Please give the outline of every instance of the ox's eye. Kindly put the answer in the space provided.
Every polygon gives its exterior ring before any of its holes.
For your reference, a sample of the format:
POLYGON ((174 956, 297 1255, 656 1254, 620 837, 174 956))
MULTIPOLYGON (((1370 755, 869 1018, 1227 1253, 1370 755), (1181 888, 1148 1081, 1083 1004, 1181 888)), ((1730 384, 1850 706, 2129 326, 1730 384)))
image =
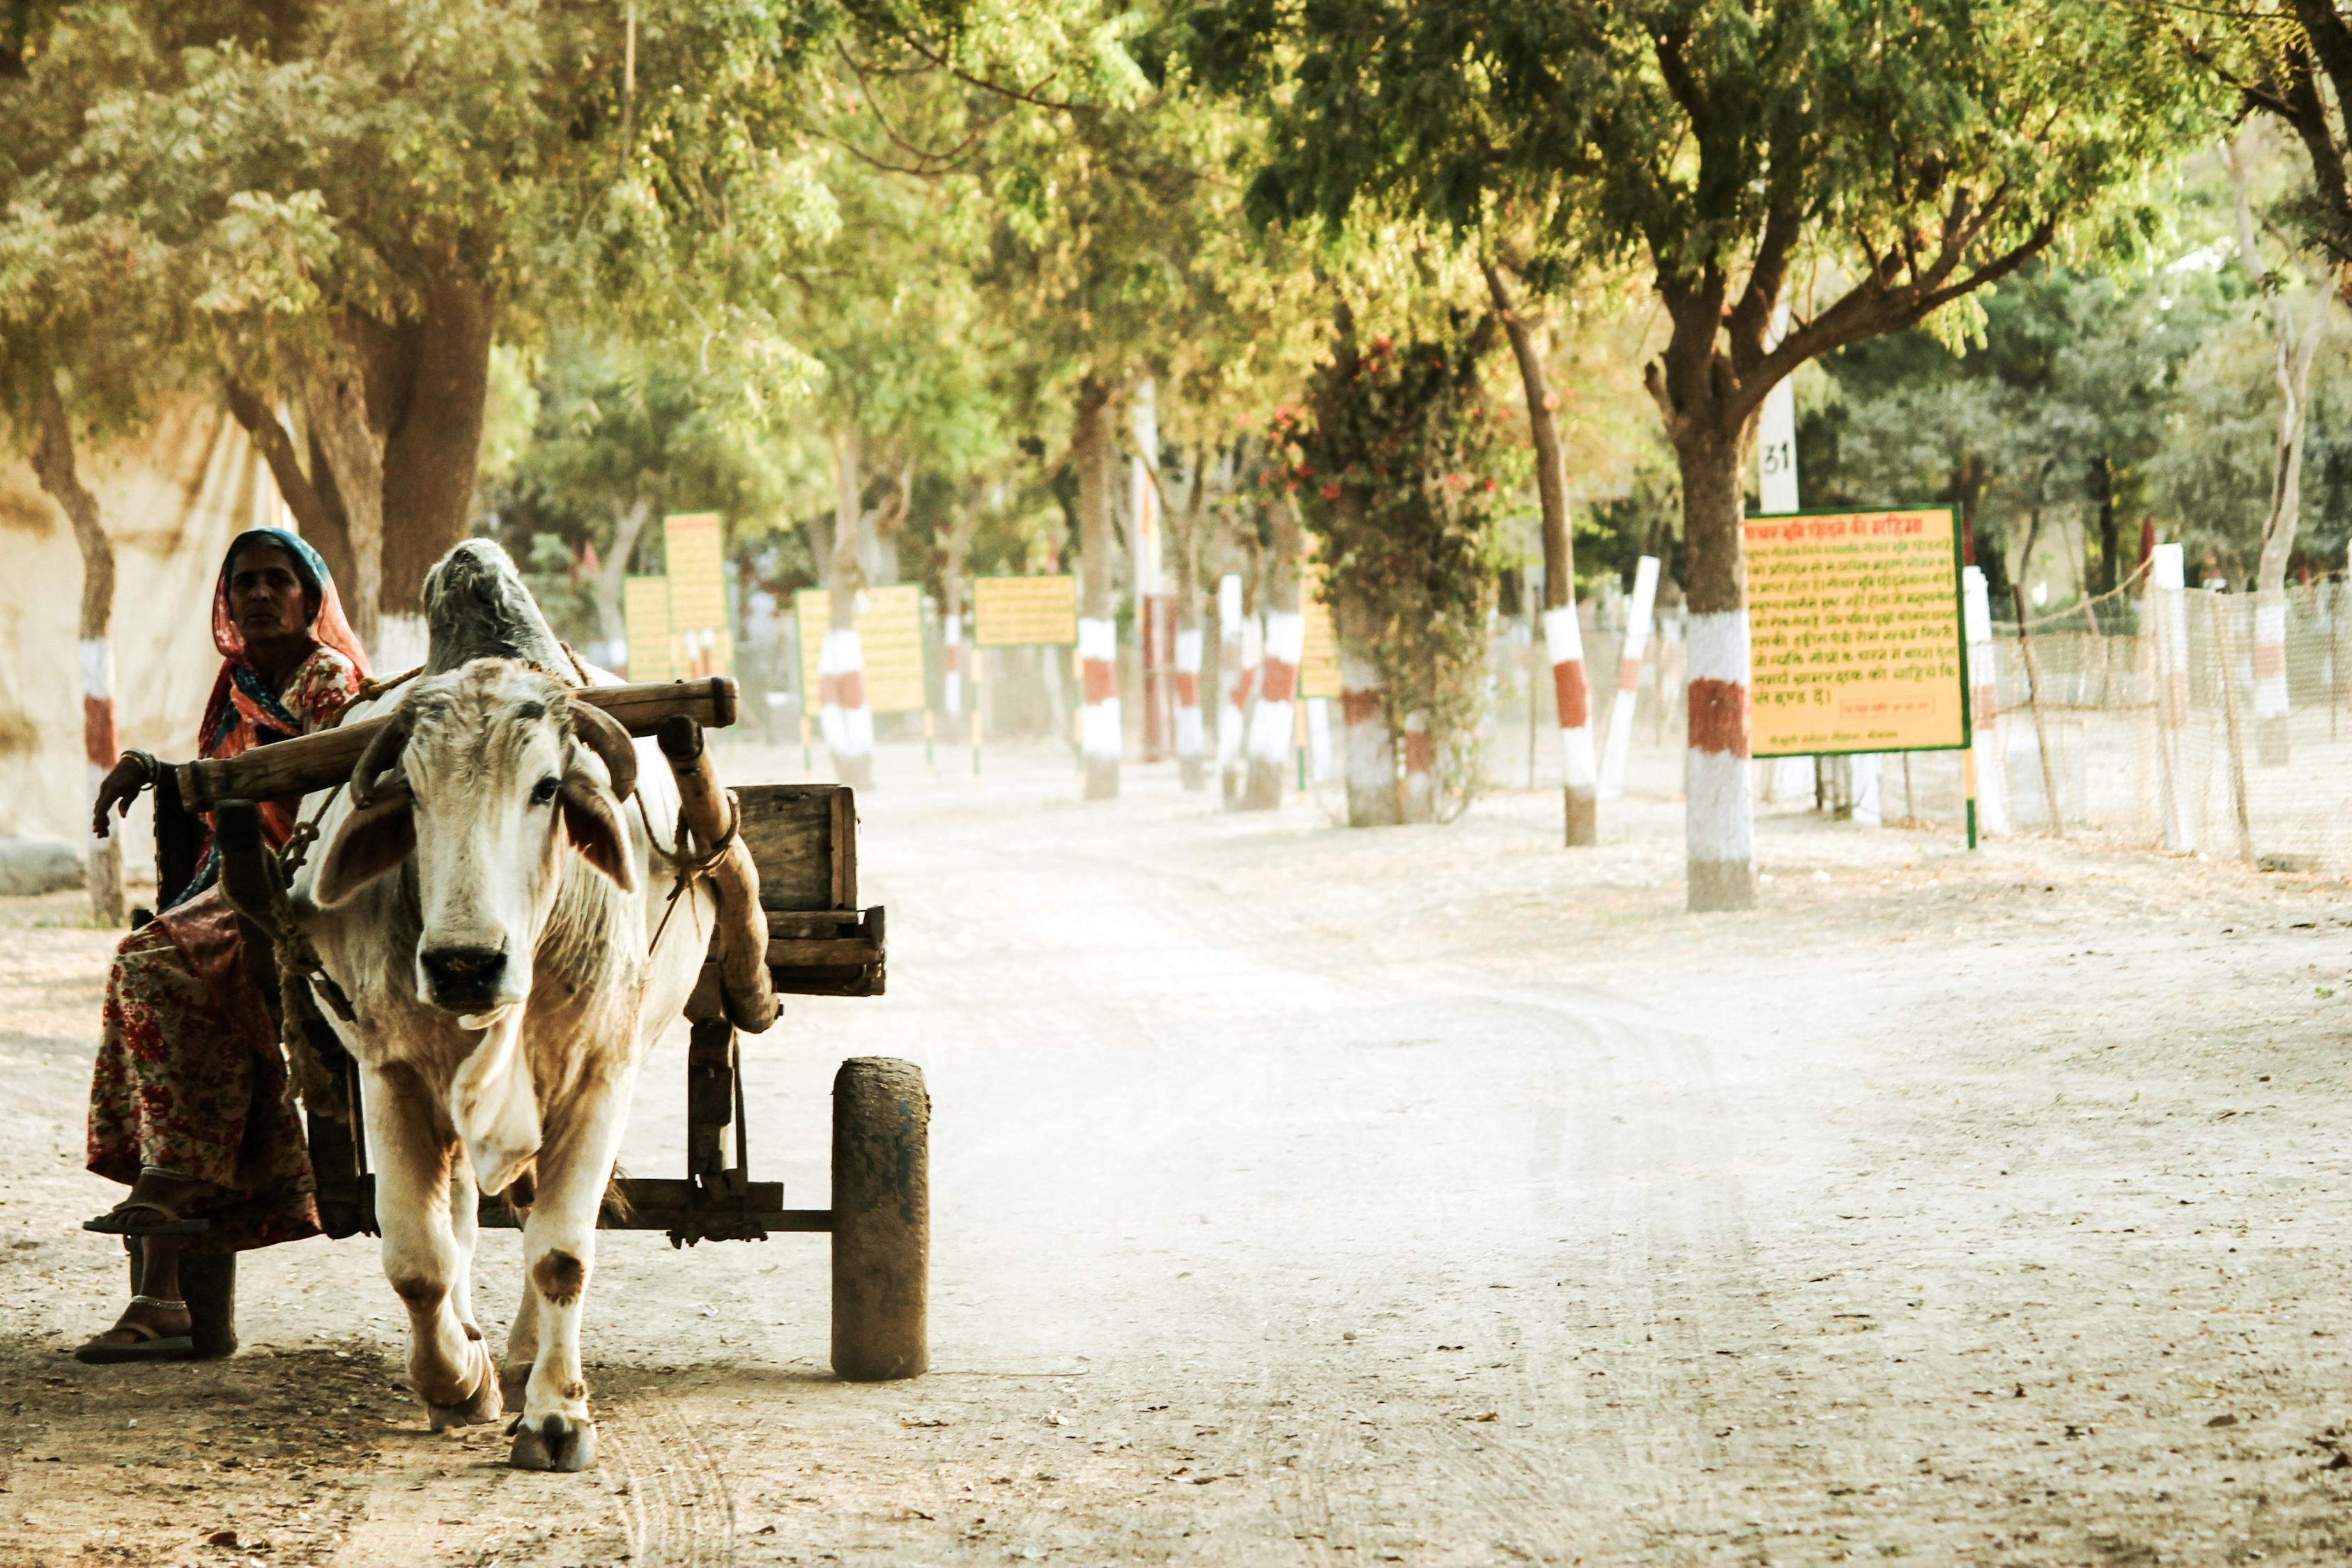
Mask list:
POLYGON ((555 776, 549 776, 541 779, 532 789, 530 802, 533 806, 545 806, 554 800, 560 789, 560 782, 555 776))

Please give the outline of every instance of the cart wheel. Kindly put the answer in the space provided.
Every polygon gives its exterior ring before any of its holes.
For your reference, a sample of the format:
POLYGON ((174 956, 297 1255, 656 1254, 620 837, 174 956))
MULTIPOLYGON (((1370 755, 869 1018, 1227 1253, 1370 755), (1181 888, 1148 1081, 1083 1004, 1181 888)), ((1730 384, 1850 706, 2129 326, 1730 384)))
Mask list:
POLYGON ((919 1068, 903 1059, 859 1057, 843 1062, 834 1087, 833 1197, 833 1364, 838 1377, 855 1381, 881 1381, 916 1376, 927 1369, 928 1179, 929 1098, 919 1068))

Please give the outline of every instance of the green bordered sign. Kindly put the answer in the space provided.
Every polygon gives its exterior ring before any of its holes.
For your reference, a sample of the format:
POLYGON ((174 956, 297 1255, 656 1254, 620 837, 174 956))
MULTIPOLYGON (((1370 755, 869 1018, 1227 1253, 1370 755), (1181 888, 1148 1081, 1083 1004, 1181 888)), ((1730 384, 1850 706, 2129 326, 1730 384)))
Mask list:
POLYGON ((1750 750, 1756 757, 1963 749, 1971 742, 1958 515, 1949 506, 1899 510, 1800 513, 1752 518, 1744 524, 1750 643, 1750 750))

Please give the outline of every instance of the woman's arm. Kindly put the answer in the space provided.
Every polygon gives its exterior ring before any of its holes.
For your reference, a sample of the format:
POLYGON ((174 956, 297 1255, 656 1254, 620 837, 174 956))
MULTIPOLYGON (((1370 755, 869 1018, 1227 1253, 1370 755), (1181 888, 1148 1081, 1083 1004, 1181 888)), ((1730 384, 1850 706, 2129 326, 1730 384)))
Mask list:
POLYGON ((131 804, 139 794, 156 781, 162 765, 148 752, 133 751, 124 752, 101 782, 94 803, 92 824, 94 836, 102 840, 110 836, 109 811, 111 806, 118 815, 127 816, 131 804))

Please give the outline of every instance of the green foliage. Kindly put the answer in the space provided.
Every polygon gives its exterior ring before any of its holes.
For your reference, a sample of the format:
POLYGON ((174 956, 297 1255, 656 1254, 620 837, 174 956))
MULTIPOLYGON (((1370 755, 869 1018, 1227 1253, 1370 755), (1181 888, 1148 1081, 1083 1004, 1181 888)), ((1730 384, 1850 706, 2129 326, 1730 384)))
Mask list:
POLYGON ((1381 336, 1359 351, 1346 333, 1333 359, 1320 369, 1312 409, 1278 408, 1265 431, 1273 458, 1255 476, 1259 496, 1272 505, 1300 505, 1307 527, 1321 542, 1328 602, 1339 607, 1352 647, 1380 670, 1387 722, 1395 734, 1412 714, 1423 718, 1434 750, 1440 795, 1458 810, 1477 786, 1475 737, 1485 711, 1488 621, 1504 558, 1498 533, 1504 497, 1496 478, 1516 437, 1504 424, 1510 416, 1486 375, 1493 328, 1457 320, 1448 335, 1400 342, 1381 336))

